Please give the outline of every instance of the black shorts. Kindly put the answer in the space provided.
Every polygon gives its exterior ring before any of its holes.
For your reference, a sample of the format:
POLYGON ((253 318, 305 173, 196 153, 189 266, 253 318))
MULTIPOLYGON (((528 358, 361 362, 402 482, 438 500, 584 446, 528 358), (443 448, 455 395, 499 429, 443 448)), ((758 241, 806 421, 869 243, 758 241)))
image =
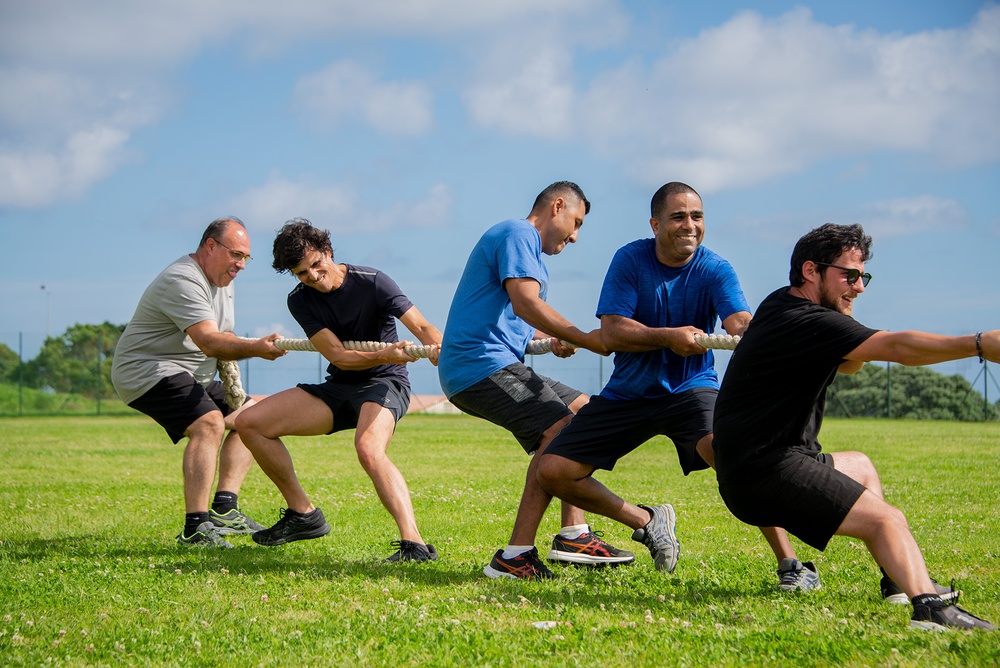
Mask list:
POLYGON ((148 391, 127 405, 153 418, 167 433, 174 443, 178 443, 183 437, 189 426, 204 415, 216 410, 221 411, 223 416, 227 416, 234 411, 226 402, 224 387, 222 383, 216 380, 211 381, 206 388, 201 386, 190 373, 181 372, 162 379, 148 391))
POLYGON ((696 444, 705 436, 712 433, 712 421, 715 401, 718 391, 711 388, 698 388, 662 398, 637 400, 613 400, 595 396, 560 433, 546 449, 546 454, 553 454, 601 469, 612 470, 618 460, 655 436, 664 435, 674 443, 684 474, 708 468, 707 464, 696 451, 696 444))
POLYGON ((781 527, 816 549, 823 550, 866 488, 860 483, 834 468, 832 457, 819 453, 815 455, 796 453, 787 459, 771 474, 751 482, 719 483, 720 494, 730 511, 740 520, 750 525, 781 527))
POLYGON ((581 396, 581 392, 552 379, 535 373, 532 369, 519 362, 504 368, 450 398, 450 402, 467 414, 485 419, 510 431, 528 455, 538 449, 542 434, 555 423, 574 413, 567 406, 581 396))
POLYGON ((329 433, 356 428, 359 414, 364 403, 376 403, 386 408, 393 414, 394 419, 397 423, 408 410, 411 393, 410 387, 390 378, 376 378, 360 384, 344 384, 327 381, 320 384, 298 384, 297 387, 325 402, 333 413, 333 426, 329 433))

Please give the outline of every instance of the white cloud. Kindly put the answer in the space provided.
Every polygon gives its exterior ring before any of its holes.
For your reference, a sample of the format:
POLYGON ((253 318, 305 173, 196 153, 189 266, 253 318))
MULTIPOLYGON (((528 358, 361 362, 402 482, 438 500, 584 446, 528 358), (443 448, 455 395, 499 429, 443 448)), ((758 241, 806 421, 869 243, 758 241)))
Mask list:
POLYGON ((398 201, 383 209, 373 210, 364 205, 358 191, 344 184, 321 184, 308 181, 294 182, 279 176, 272 176, 266 183, 233 199, 222 210, 232 211, 243 220, 251 230, 271 233, 292 217, 305 217, 315 225, 338 235, 395 231, 405 235, 413 230, 442 227, 452 222, 454 198, 449 187, 443 184, 434 185, 423 198, 415 201, 398 201))
POLYGON ((378 81, 372 73, 356 62, 342 61, 330 65, 320 72, 304 76, 297 82, 294 94, 295 102, 309 117, 312 123, 322 128, 327 128, 359 116, 375 129, 386 134, 407 135, 420 135, 428 131, 432 123, 432 93, 427 86, 416 82, 378 81))
POLYGON ((927 231, 945 229, 951 231, 966 227, 969 222, 969 216, 964 206, 958 201, 925 195, 911 198, 887 200, 873 203, 862 208, 849 221, 860 223, 868 233, 881 239, 914 235, 927 231))

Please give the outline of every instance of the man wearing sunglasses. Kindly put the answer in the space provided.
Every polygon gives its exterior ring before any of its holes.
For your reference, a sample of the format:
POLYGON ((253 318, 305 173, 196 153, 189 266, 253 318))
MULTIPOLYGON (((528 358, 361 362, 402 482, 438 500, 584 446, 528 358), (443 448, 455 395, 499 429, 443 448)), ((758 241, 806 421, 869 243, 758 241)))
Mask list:
POLYGON ((153 418, 175 443, 186 437, 190 438, 183 455, 184 494, 186 511, 185 526, 177 538, 178 544, 202 547, 233 547, 220 535, 251 532, 264 528, 238 509, 238 492, 254 459, 240 439, 233 425, 237 413, 226 404, 223 385, 214 379, 218 359, 235 360, 256 357, 272 360, 286 353, 274 346, 278 333, 250 341, 237 337, 232 331, 234 324, 234 280, 250 260, 250 241, 244 224, 233 216, 213 221, 207 228, 195 253, 180 257, 156 277, 143 294, 133 316, 117 344, 112 369, 112 383, 123 402, 153 418), (208 504, 218 462, 218 488, 210 509, 208 504))
POLYGON ((817 438, 824 414, 826 391, 838 373, 856 373, 867 361, 887 361, 916 366, 972 357, 1000 361, 1000 330, 965 336, 943 336, 913 331, 891 332, 870 329, 852 319, 853 303, 865 290, 871 278, 863 266, 871 255, 871 239, 859 225, 826 224, 801 237, 791 256, 790 286, 775 291, 762 302, 730 361, 715 407, 714 444, 720 495, 737 518, 751 525, 781 527, 821 551, 835 534, 862 539, 882 570, 881 594, 890 602, 913 603, 911 627, 940 630, 950 628, 994 630, 995 626, 955 606, 955 592, 931 580, 919 548, 901 512, 884 501, 879 476, 869 458, 860 452, 823 453, 817 438))

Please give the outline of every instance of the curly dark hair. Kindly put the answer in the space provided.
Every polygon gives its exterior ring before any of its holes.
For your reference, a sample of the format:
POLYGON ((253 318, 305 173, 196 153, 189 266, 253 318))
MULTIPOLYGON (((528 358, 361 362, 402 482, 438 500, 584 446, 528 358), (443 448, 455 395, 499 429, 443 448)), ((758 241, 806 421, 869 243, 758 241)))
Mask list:
POLYGON ((872 237, 866 234, 860 224, 844 225, 827 223, 811 231, 799 239, 794 248, 791 256, 789 278, 791 287, 801 287, 805 282, 802 271, 803 263, 810 260, 816 263, 828 264, 832 263, 845 252, 855 249, 861 252, 863 262, 872 258, 872 237))
POLYGON ((329 253, 333 258, 333 251, 328 231, 316 228, 306 218, 293 218, 285 223, 278 233, 273 244, 273 258, 272 267, 279 273, 286 273, 301 263, 306 253, 310 249, 316 250, 322 253, 329 253))

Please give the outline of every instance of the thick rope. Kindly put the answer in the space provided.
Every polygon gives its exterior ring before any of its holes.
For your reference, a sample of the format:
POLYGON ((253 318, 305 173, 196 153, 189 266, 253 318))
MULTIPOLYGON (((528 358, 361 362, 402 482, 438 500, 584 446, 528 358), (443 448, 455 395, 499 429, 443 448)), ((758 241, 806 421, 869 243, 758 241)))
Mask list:
MULTIPOLYGON (((241 385, 239 368, 236 361, 228 360, 219 360, 217 364, 221 381, 225 388, 227 404, 236 409, 245 403, 247 396, 241 385)), ((695 342, 706 348, 713 349, 734 350, 741 337, 718 334, 700 334, 695 336, 695 342)), ((316 349, 308 339, 296 339, 282 338, 274 342, 274 346, 282 350, 316 352, 316 349)), ((346 349, 364 352, 376 352, 389 347, 390 343, 378 341, 346 341, 342 343, 346 349)), ((545 354, 551 351, 551 338, 530 340, 524 353, 531 355, 545 354)), ((408 345, 403 350, 413 358, 427 358, 431 347, 420 345, 408 345)), ((562 343, 568 347, 575 347, 567 342, 562 343)))

